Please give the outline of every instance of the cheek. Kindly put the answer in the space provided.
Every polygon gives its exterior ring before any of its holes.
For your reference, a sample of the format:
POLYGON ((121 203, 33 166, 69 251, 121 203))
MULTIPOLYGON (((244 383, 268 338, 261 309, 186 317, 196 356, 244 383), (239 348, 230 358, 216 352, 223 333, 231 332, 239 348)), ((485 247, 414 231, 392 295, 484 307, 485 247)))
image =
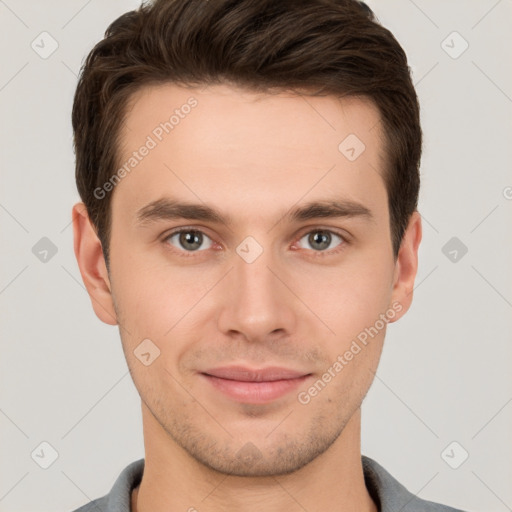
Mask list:
POLYGON ((209 286, 209 280, 204 278, 198 279, 198 272, 187 272, 182 268, 164 264, 160 262, 155 265, 148 264, 149 259, 143 255, 138 258, 133 257, 117 262, 113 266, 116 270, 114 291, 116 295, 116 301, 131 329, 145 335, 150 333, 156 337, 162 337, 190 311, 202 296, 208 292, 209 286))
MULTIPOLYGON (((131 367, 139 372, 145 372, 134 354, 141 352, 138 348, 142 341, 148 339, 157 347, 158 356, 151 368, 156 371, 143 373, 149 380, 170 378, 164 368, 173 375, 179 373, 177 366, 186 354, 192 350, 204 338, 203 334, 205 330, 216 329, 212 322, 215 316, 211 310, 209 290, 215 282, 215 276, 201 274, 203 279, 197 279, 197 272, 193 274, 182 269, 158 266, 134 273, 132 268, 123 281, 120 270, 118 284, 114 291, 119 298, 118 305, 122 313, 122 321, 127 330, 121 332, 125 356, 131 360, 131 367)), ((141 268, 132 262, 134 268, 141 268)))
POLYGON ((335 332, 336 337, 344 339, 355 335, 362 329, 373 324, 388 307, 392 291, 391 285, 392 269, 385 261, 365 261, 361 259, 348 265, 342 265, 319 271, 305 273, 298 281, 298 294, 320 319, 335 332))
POLYGON ((309 387, 302 389, 297 396, 298 402, 309 407, 313 407, 320 411, 328 407, 334 416, 338 418, 337 424, 346 419, 361 403, 372 383, 378 365, 383 344, 383 331, 364 343, 355 338, 347 342, 340 342, 337 347, 331 347, 329 362, 315 381, 311 382, 309 387))

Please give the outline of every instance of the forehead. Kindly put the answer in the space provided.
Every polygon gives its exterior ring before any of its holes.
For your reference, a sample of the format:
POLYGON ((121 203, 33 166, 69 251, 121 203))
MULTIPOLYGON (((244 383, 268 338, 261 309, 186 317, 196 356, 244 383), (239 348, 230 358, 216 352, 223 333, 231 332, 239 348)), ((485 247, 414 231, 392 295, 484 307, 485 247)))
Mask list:
POLYGON ((333 95, 321 96, 311 96, 294 92, 278 91, 265 93, 255 92, 224 84, 199 88, 180 86, 176 84, 157 84, 143 87, 131 95, 127 103, 125 121, 121 129, 121 137, 126 143, 133 142, 130 135, 141 131, 150 134, 162 124, 170 122, 172 132, 188 132, 186 125, 193 124, 197 137, 203 136, 205 144, 211 137, 204 139, 205 135, 218 133, 220 127, 226 132, 230 122, 238 122, 228 134, 230 138, 247 138, 248 135, 258 135, 280 133, 280 138, 276 143, 296 140, 299 133, 303 133, 303 142, 311 141, 311 145, 331 132, 337 132, 336 140, 348 126, 369 142, 371 137, 367 132, 369 128, 380 138, 380 112, 371 98, 350 96, 341 98, 333 95), (187 124, 181 122, 189 117, 187 124), (193 122, 200 120, 201 124, 193 122))
POLYGON ((248 202, 262 206, 277 202, 297 202, 301 197, 334 192, 333 186, 353 199, 375 201, 385 192, 382 177, 384 146, 378 108, 367 98, 300 95, 292 92, 256 93, 225 85, 219 85, 202 88, 186 88, 171 83, 142 88, 130 98, 120 136, 119 168, 125 164, 125 176, 115 188, 112 202, 134 211, 143 204, 167 194, 194 201, 205 200, 219 204, 226 201, 247 211, 248 202))

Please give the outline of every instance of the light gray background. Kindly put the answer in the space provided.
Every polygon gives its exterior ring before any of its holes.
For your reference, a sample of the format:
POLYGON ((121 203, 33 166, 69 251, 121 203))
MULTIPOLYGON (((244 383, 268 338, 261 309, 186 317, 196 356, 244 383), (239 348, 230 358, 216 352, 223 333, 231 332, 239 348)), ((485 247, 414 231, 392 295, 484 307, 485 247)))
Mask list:
MULTIPOLYGON (((468 510, 486 512, 512 510, 512 390, 511 379, 512 241, 511 236, 512 56, 512 0, 382 0, 369 2, 383 24, 391 29, 408 54, 422 108, 422 123, 425 135, 420 210, 425 224, 413 307, 401 321, 390 326, 377 376, 363 406, 362 449, 418 496, 468 510), (469 249, 454 263, 441 250, 455 236, 469 249), (463 449, 470 455, 457 470, 450 467, 441 454, 453 440, 458 443, 449 461, 459 461, 463 449), (458 58, 452 58, 465 44, 455 31, 470 45, 458 58)), ((118 474, 128 463, 144 455, 138 395, 128 375, 117 328, 103 324, 94 315, 73 254, 71 207, 79 198, 75 188, 70 113, 80 63, 113 19, 140 3, 134 0, 0 1, 2 67, 0 71, 1 167, 0 219, 1 223, 0 307, 2 331, 0 361, 0 512, 68 511, 109 491, 118 474), (58 451, 58 459, 47 469, 40 468, 30 455, 45 440, 58 451), (60 45, 48 59, 41 58, 30 46, 46 30, 60 45), (44 264, 31 249, 43 237, 48 237, 59 251, 44 264)))

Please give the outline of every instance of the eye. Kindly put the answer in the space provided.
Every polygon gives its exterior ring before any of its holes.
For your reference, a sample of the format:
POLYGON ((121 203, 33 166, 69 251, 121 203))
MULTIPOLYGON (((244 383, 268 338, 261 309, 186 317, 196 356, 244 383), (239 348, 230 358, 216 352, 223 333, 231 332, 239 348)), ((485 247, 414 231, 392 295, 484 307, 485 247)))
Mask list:
POLYGON ((192 252, 199 251, 205 242, 207 242, 207 246, 201 249, 207 249, 212 246, 212 240, 201 231, 192 229, 182 229, 172 233, 165 238, 164 242, 170 241, 171 245, 172 245, 180 250, 184 250, 187 252, 192 252))
POLYGON ((334 241, 339 240, 338 246, 343 244, 345 241, 342 236, 337 234, 332 231, 320 229, 316 229, 308 233, 299 240, 299 244, 304 240, 312 247, 314 251, 319 252, 327 252, 326 249, 328 249, 334 241))

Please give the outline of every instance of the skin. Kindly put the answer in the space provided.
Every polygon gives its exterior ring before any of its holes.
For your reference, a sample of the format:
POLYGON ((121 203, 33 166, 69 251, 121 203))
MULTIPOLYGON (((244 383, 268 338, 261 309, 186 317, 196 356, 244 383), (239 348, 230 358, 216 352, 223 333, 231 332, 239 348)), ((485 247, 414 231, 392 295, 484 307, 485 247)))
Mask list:
POLYGON ((118 325, 127 362, 141 398, 146 463, 142 482, 132 495, 132 509, 140 512, 181 510, 218 511, 378 511, 365 486, 360 450, 361 404, 375 376, 387 328, 383 327, 307 405, 299 402, 297 394, 310 388, 365 329, 374 325, 379 316, 398 304, 401 309, 390 322, 398 320, 411 306, 422 222, 417 211, 411 216, 397 260, 393 257, 386 188, 383 179, 383 138, 378 109, 367 99, 301 96, 293 93, 256 94, 225 85, 193 90, 168 84, 143 88, 133 96, 122 132, 122 162, 173 112, 193 96, 199 103, 113 190, 110 274, 106 268, 100 243, 82 202, 73 207, 75 255, 96 315, 107 324, 118 325), (299 388, 266 404, 244 403, 223 395, 198 374, 206 369, 235 363, 256 368, 278 365, 312 374, 299 388), (153 200, 167 197, 207 205, 232 218, 230 225, 186 219, 161 220, 142 226, 136 224, 136 212, 153 200), (343 198, 362 204, 373 214, 290 222, 283 216, 288 210, 311 201, 343 198), (179 235, 168 239, 172 228, 192 228, 205 234, 199 251, 180 244, 179 235), (337 147, 352 132, 367 146, 355 161, 349 161, 337 147), (235 250, 248 235, 254 238, 264 251, 253 263, 247 263, 235 250), (133 353, 143 339, 151 339, 161 355, 146 367, 133 353), (307 235, 329 229, 333 235, 327 248, 320 248, 307 235))

